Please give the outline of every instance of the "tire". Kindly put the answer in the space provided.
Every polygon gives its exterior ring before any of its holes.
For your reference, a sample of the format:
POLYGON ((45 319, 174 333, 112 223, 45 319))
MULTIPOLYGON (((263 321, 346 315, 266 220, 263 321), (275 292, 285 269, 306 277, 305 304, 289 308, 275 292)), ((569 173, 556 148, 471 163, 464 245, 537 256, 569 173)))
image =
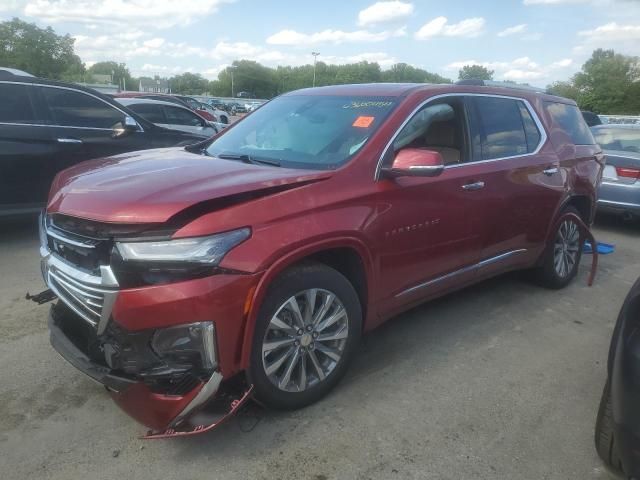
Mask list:
POLYGON ((597 416, 595 432, 595 441, 596 451, 607 467, 619 474, 624 474, 623 468, 617 448, 614 431, 613 414, 611 400, 611 390, 610 379, 608 379, 604 388, 597 416))
MULTIPOLYGON (((543 255, 542 265, 538 268, 536 277, 539 283, 543 286, 550 289, 560 289, 566 287, 573 279, 577 274, 585 240, 584 235, 576 223, 570 220, 561 223, 552 234, 546 249, 543 255), (569 260, 574 252, 576 248, 572 265, 570 260, 559 266, 557 262, 557 254, 568 255, 569 260), (561 236, 569 237, 567 242, 563 246, 558 242, 561 242, 561 236)), ((562 210, 558 218, 568 212, 573 213, 580 216, 579 212, 573 207, 569 206, 562 210)))
POLYGON ((226 124, 228 124, 228 117, 224 115, 219 119, 221 119, 221 123, 226 124))
POLYGON ((268 407, 279 409, 297 409, 316 402, 333 389, 346 372, 360 339, 362 326, 362 311, 358 295, 350 282, 339 272, 325 265, 316 263, 306 263, 287 270, 276 279, 270 287, 260 308, 253 339, 250 364, 247 374, 249 382, 253 384, 256 400, 268 407), (296 304, 300 315, 295 314, 296 304), (306 306, 312 304, 313 308, 309 310, 306 306))

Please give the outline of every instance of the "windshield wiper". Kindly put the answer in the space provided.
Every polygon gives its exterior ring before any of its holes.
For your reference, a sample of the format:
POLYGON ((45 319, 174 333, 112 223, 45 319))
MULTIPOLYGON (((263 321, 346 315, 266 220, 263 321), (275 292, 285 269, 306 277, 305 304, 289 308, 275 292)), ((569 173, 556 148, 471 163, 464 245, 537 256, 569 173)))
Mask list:
POLYGON ((274 160, 257 158, 250 156, 246 154, 218 154, 217 157, 222 159, 237 160, 250 164, 261 164, 279 167, 282 165, 280 163, 274 160))

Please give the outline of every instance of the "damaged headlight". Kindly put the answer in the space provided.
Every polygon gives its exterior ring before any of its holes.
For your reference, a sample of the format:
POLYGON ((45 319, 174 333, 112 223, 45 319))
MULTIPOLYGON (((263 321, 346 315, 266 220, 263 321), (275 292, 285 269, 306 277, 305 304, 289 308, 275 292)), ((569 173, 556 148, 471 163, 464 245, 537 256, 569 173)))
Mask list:
POLYGON ((207 372, 212 371, 217 365, 215 332, 213 322, 196 322, 157 330, 153 336, 151 343, 151 347, 157 355, 171 365, 192 365, 198 367, 207 372))
POLYGON ((216 273, 217 267, 227 253, 235 247, 250 237, 252 231, 248 228, 240 229, 204 237, 197 237, 166 240, 126 242, 117 242, 111 264, 120 284, 123 288, 168 283, 204 277, 216 273))
POLYGON ((211 265, 217 265, 230 250, 245 240, 250 236, 250 229, 244 228, 206 237, 196 237, 162 241, 140 242, 117 242, 117 248, 123 260, 128 261, 173 262, 184 262, 211 265))

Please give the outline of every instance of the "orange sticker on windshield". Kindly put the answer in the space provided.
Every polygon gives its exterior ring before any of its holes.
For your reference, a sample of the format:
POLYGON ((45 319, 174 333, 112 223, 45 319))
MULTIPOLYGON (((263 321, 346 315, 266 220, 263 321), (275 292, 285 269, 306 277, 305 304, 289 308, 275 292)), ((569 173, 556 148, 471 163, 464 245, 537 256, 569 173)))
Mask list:
POLYGON ((358 116, 352 125, 353 127, 362 128, 368 128, 373 122, 375 118, 376 117, 368 116, 358 116))

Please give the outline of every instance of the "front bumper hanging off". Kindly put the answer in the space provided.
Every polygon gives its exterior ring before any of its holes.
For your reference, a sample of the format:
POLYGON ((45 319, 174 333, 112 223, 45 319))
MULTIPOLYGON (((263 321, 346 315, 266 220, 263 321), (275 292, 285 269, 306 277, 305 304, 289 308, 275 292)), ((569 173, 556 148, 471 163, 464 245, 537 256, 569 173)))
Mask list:
POLYGON ((224 384, 222 376, 219 371, 215 370, 207 381, 199 381, 188 391, 164 393, 156 391, 146 382, 134 376, 116 372, 90 355, 92 338, 70 330, 66 324, 74 314, 63 305, 53 305, 50 310, 49 317, 50 341, 55 350, 66 360, 79 370, 106 388, 117 405, 129 415, 150 429, 143 438, 154 439, 197 434, 212 430, 233 415, 251 397, 252 387, 234 388, 224 384))

